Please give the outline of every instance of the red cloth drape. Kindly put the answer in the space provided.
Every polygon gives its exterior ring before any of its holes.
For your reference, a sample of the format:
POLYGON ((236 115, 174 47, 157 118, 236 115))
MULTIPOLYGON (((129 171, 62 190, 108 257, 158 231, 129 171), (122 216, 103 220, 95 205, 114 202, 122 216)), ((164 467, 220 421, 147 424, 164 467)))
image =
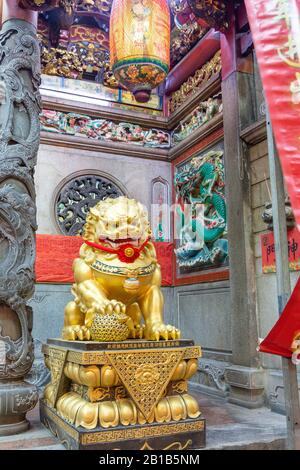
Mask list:
MULTIPOLYGON (((36 281, 42 283, 72 283, 73 279, 72 264, 74 259, 78 256, 80 248, 83 242, 82 238, 74 236, 52 235, 37 234, 36 281)), ((172 267, 173 247, 172 243, 155 242, 158 260, 161 266, 162 272, 162 285, 171 287, 173 279, 172 267)))
POLYGON ((259 350, 262 352, 274 354, 286 357, 291 357, 292 353, 291 349, 291 345, 295 337, 300 331, 300 277, 295 288, 282 314, 277 322, 268 335, 260 345, 259 350))

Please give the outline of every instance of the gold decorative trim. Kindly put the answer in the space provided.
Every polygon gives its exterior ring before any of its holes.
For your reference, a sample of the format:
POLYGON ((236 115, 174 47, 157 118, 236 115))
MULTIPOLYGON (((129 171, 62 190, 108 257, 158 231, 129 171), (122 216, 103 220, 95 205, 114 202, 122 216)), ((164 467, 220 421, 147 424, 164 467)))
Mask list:
POLYGON ((189 95, 180 107, 169 116, 168 121, 168 129, 172 129, 190 113, 201 101, 205 100, 219 92, 221 89, 221 79, 219 74, 213 76, 205 83, 203 83, 195 93, 189 95))
POLYGON ((187 393, 188 391, 188 384, 187 380, 178 380, 180 381, 171 382, 170 386, 173 393, 182 394, 187 393))
MULTIPOLYGON (((43 413, 54 422, 57 427, 65 432, 72 438, 77 442, 79 442, 79 432, 77 431, 71 426, 67 423, 61 418, 57 416, 55 412, 54 412, 43 403, 43 401, 42 400, 41 404, 43 408, 43 413)), ((47 418, 43 418, 45 419, 42 419, 43 424, 47 427, 48 422, 47 418)), ((51 429, 49 428, 54 435, 54 433, 51 427, 51 429)))
POLYGON ((92 265, 91 267, 95 270, 102 273, 108 273, 112 275, 116 275, 127 276, 134 275, 135 277, 139 276, 148 276, 148 275, 153 273, 155 270, 157 266, 155 263, 151 263, 150 265, 136 269, 123 268, 114 266, 110 266, 105 264, 98 260, 96 260, 92 265))
POLYGON ((91 433, 86 433, 81 436, 81 443, 85 445, 90 445, 102 442, 110 442, 134 439, 157 437, 183 433, 203 431, 205 426, 204 421, 194 421, 196 422, 184 423, 175 423, 164 425, 159 425, 136 428, 130 428, 122 430, 116 430, 91 433))
POLYGON ((200 346, 196 346, 194 347, 189 347, 185 348, 183 359, 188 359, 201 358, 202 356, 202 350, 200 346))
MULTIPOLYGON (((182 451, 188 449, 193 443, 194 442, 190 439, 188 440, 187 440, 185 444, 183 444, 180 442, 175 442, 162 449, 162 450, 166 451, 167 450, 177 450, 182 451)), ((153 448, 148 444, 147 440, 140 449, 141 450, 147 450, 154 451, 157 450, 153 448)))
MULTIPOLYGON (((119 350, 132 349, 132 350, 139 349, 143 349, 145 352, 148 348, 149 351, 154 349, 169 348, 176 348, 180 347, 180 341, 172 341, 168 340, 170 341, 135 341, 137 342, 132 341, 127 343, 113 343, 109 344, 107 349, 110 350, 119 350)), ((182 346, 183 349, 186 346, 182 346)))
POLYGON ((221 50, 218 50, 213 57, 209 60, 191 76, 184 82, 182 84, 179 89, 172 93, 169 100, 169 105, 170 113, 173 113, 183 105, 190 96, 193 96, 203 85, 208 83, 213 76, 213 80, 214 79, 219 76, 222 69, 221 56, 221 50))
POLYGON ((57 438, 61 443, 63 445, 66 447, 66 450, 71 450, 72 446, 71 447, 71 442, 67 439, 62 439, 59 435, 58 429, 56 428, 54 429, 51 425, 49 421, 45 418, 43 422, 44 426, 53 434, 53 436, 57 438))
POLYGON ((74 363, 82 365, 104 365, 109 364, 109 360, 107 355, 103 352, 86 352, 68 351, 67 360, 74 363))
MULTIPOLYGON (((205 429, 205 423, 204 419, 188 422, 172 423, 161 425, 148 425, 140 427, 133 427, 116 430, 108 430, 97 432, 87 432, 81 434, 69 424, 60 417, 52 410, 41 401, 42 411, 44 415, 42 419, 43 423, 55 436, 58 430, 63 430, 66 434, 77 442, 87 446, 99 443, 105 443, 129 440, 132 439, 144 439, 146 440, 153 437, 159 437, 184 433, 195 432, 203 432, 205 429), (59 428, 55 431, 52 426, 49 426, 49 423, 48 418, 59 428)), ((163 450, 170 450, 172 449, 166 448, 163 450)), ((172 446, 176 444, 175 443, 170 445, 172 446)))
MULTIPOLYGON (((107 350, 99 351, 90 351, 80 352, 82 351, 69 350, 67 356, 67 361, 82 365, 108 365, 110 362, 108 355, 110 351, 115 350, 120 352, 125 350, 142 350, 145 352, 150 352, 164 348, 176 348, 180 347, 180 341, 162 341, 158 342, 140 341, 132 342, 126 343, 116 343, 109 344, 107 350)), ((184 353, 182 359, 190 359, 203 357, 201 347, 195 346, 189 346, 185 347, 183 346, 184 353)), ((52 348, 59 349, 48 345, 43 347, 43 351, 45 355, 49 355, 49 352, 52 348)))
POLYGON ((67 354, 67 349, 57 348, 50 348, 49 351, 49 361, 51 376, 51 384, 53 388, 53 406, 55 406, 58 399, 63 392, 64 384, 64 368, 66 360, 67 354))
POLYGON ((108 353, 111 364, 117 373, 131 397, 144 416, 148 420, 157 404, 161 398, 175 370, 182 359, 184 352, 184 348, 165 351, 156 350, 150 351, 145 350, 130 352, 131 351, 113 352, 108 353))

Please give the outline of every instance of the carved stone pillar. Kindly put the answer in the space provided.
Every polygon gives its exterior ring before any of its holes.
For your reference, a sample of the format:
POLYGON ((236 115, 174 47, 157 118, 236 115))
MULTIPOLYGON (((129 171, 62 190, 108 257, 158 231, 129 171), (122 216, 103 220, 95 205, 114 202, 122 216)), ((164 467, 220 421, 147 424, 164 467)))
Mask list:
POLYGON ((221 38, 222 62, 222 87, 224 114, 224 132, 226 185, 228 209, 228 237, 230 268, 231 311, 232 337, 232 366, 228 367, 225 372, 226 381, 230 386, 228 401, 250 408, 256 408, 264 405, 264 384, 265 376, 256 347, 258 343, 258 333, 256 311, 256 286, 254 246, 252 232, 251 199, 251 186, 249 166, 249 161, 240 136, 242 114, 250 115, 252 107, 250 88, 250 74, 242 70, 238 45, 236 17, 234 10, 234 1, 229 1, 228 10, 230 14, 230 28, 221 38))
POLYGON ((40 74, 40 56, 35 24, 36 13, 19 9, 15 0, 5 0, 3 12, 3 25, 0 34, 0 209, 0 435, 8 435, 18 433, 27 429, 29 425, 26 419, 26 413, 36 405, 38 398, 37 389, 24 381, 24 377, 30 370, 34 357, 33 344, 31 335, 32 323, 32 310, 25 304, 34 291, 34 272, 36 215, 34 182, 33 178, 39 144, 40 131, 39 126, 40 98, 39 92, 40 74))

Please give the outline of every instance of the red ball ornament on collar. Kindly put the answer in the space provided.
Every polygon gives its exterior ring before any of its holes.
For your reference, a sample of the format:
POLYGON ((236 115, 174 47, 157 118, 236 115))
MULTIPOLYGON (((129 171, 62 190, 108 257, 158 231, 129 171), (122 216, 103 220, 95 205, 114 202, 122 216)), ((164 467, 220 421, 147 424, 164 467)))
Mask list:
POLYGON ((137 259, 139 258, 140 254, 140 250, 130 244, 126 244, 126 245, 121 246, 118 253, 118 257, 120 261, 127 263, 132 263, 137 259))
POLYGON ((152 237, 148 237, 144 243, 139 247, 134 246, 129 243, 123 245, 117 249, 114 249, 110 247, 85 240, 83 241, 89 246, 105 252, 113 254, 117 254, 120 261, 126 263, 132 263, 138 259, 141 253, 152 237))

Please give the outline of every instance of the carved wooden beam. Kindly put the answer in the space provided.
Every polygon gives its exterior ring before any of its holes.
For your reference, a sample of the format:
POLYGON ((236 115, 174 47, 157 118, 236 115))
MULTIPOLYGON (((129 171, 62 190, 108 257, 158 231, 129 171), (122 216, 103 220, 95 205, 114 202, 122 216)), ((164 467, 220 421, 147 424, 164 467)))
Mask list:
POLYGON ((6 20, 16 18, 32 23, 36 27, 37 25, 37 17, 38 13, 34 11, 30 10, 23 9, 18 6, 18 0, 3 0, 1 3, 1 7, 2 19, 1 24, 5 22, 6 20))
POLYGON ((213 28, 219 31, 223 32, 227 29, 229 24, 228 22, 226 2, 221 0, 209 0, 211 1, 203 0, 187 0, 190 7, 196 17, 201 19, 208 25, 213 28))
POLYGON ((75 18, 75 13, 77 4, 77 0, 18 0, 19 9, 28 10, 39 12, 47 12, 48 20, 50 27, 50 37, 53 47, 57 47, 59 40, 60 30, 64 29, 68 30, 73 23, 75 18))
POLYGON ((57 12, 57 13, 63 13, 69 17, 73 16, 76 9, 77 4, 77 0, 18 0, 18 4, 19 8, 27 9, 40 12, 44 12, 48 11, 57 10, 57 12), (58 10, 62 10, 60 12, 58 10))
POLYGON ((61 6, 59 5, 60 1, 58 0, 18 0, 18 5, 19 7, 24 9, 28 9, 41 12, 48 11, 52 9, 61 6))
POLYGON ((169 73, 167 78, 165 91, 166 95, 170 95, 174 91, 178 90, 182 83, 195 73, 195 71, 213 57, 216 52, 220 49, 220 33, 213 30, 210 30, 197 44, 169 73))

